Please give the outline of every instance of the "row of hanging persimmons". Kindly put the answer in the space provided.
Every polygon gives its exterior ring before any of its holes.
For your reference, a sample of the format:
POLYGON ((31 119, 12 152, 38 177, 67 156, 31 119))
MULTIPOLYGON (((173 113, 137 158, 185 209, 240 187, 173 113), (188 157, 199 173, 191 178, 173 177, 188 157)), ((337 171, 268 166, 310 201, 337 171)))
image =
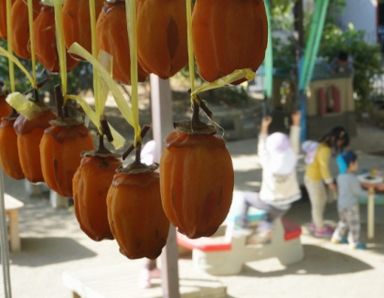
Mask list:
MULTIPOLYGON (((212 235, 227 215, 231 202, 234 180, 232 161, 222 138, 216 135, 216 128, 199 120, 199 106, 194 104, 194 115, 192 121, 178 126, 166 139, 167 145, 160 162, 160 175, 155 171, 156 167, 143 165, 140 161, 140 145, 137 149, 135 162, 123 168, 121 157, 108 152, 103 145, 103 135, 99 139, 99 148, 95 151, 92 138, 87 128, 80 122, 62 115, 57 116, 48 108, 44 109, 31 120, 21 115, 16 118, 2 96, 0 103, 0 162, 6 174, 16 179, 25 178, 34 183, 45 182, 51 189, 64 196, 74 198, 76 215, 82 229, 89 237, 97 241, 116 238, 121 252, 130 258, 157 258, 166 242, 170 221, 181 232, 192 238, 212 235)), ((267 42, 267 22, 263 0, 197 0, 193 8, 192 25, 194 52, 200 75, 207 81, 213 81, 238 69, 250 68, 256 70, 263 60, 267 42)), ((137 0, 137 12, 139 75, 140 81, 144 81, 150 72, 164 78, 169 78, 186 65, 188 56, 185 0, 137 0)), ((130 84, 130 69, 129 48, 124 1, 111 1, 95 0, 98 18, 96 28, 98 49, 109 53, 113 58, 113 78, 122 83, 130 84)), ((49 72, 57 72, 59 68, 56 46, 54 12, 53 7, 43 5, 37 0, 33 0, 33 26, 37 59, 49 72)), ((89 0, 64 0, 63 9, 64 35, 67 48, 76 41, 90 52, 91 46, 89 0)), ((8 36, 15 54, 25 59, 30 59, 30 46, 26 0, 13 0, 11 18, 12 36, 8 36)), ((0 0, 0 37, 6 38, 5 0, 0 0)), ((67 55, 67 66, 70 71, 78 62, 78 58, 67 55)))

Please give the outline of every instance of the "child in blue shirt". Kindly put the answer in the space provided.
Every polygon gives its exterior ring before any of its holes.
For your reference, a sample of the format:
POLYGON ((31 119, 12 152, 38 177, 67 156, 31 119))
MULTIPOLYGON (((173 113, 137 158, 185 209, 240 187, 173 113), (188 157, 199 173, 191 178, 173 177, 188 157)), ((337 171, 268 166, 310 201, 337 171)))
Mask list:
POLYGON ((338 205, 339 221, 336 229, 333 234, 331 241, 334 243, 344 243, 348 242, 352 248, 359 249, 365 249, 366 247, 365 243, 361 242, 360 237, 360 222, 359 205, 358 201, 360 196, 366 196, 367 194, 362 188, 356 174, 358 169, 357 156, 353 151, 346 151, 340 155, 347 167, 346 173, 340 173, 337 178, 338 192, 338 205), (348 240, 346 237, 348 232, 348 240))

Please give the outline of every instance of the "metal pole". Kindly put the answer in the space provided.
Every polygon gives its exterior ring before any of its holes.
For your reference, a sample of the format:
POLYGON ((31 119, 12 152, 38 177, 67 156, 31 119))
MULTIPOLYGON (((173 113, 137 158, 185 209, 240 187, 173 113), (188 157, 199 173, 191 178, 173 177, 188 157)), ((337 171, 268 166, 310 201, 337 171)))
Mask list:
POLYGON ((9 252, 8 233, 6 220, 6 216, 4 198, 4 181, 3 172, 0 168, 0 221, 1 241, 0 245, 1 249, 1 258, 3 275, 4 297, 7 298, 11 298, 12 296, 11 288, 10 271, 9 252))
POLYGON ((271 102, 273 89, 273 52, 272 41, 271 18, 271 11, 270 0, 266 0, 265 3, 268 25, 268 43, 265 56, 264 65, 265 74, 264 89, 265 99, 264 97, 263 112, 263 116, 268 115, 272 106, 271 102))
MULTIPOLYGON (((150 74, 151 92, 152 124, 153 135, 156 144, 155 159, 158 163, 160 159, 161 153, 165 145, 165 138, 173 128, 172 98, 170 86, 168 80, 161 80, 158 76, 150 74)), ((180 298, 179 287, 178 262, 178 252, 176 242, 176 232, 175 227, 171 225, 169 232, 167 244, 163 250, 161 257, 162 269, 162 279, 163 297, 168 298, 180 298)))

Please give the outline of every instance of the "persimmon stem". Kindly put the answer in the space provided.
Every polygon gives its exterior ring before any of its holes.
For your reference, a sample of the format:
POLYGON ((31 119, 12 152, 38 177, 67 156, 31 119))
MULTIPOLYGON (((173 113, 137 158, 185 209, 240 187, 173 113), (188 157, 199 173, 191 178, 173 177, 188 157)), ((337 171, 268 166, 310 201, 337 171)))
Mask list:
POLYGON ((204 100, 202 100, 197 94, 196 96, 196 100, 200 107, 206 114, 208 117, 208 118, 212 119, 213 114, 211 110, 209 109, 204 100))
POLYGON ((54 88, 54 95, 56 103, 57 108, 58 116, 63 119, 65 115, 64 114, 63 106, 64 102, 64 99, 62 94, 60 85, 56 85, 54 88))
MULTIPOLYGON (((208 107, 205 102, 205 101, 201 99, 199 95, 195 95, 194 98, 192 105, 193 115, 192 119, 196 119, 192 121, 196 121, 197 120, 201 122, 199 118, 199 108, 201 108, 205 113, 208 117, 208 118, 212 120, 213 113, 212 112, 208 107), (195 114, 196 112, 197 114, 197 115, 195 114)), ((189 88, 188 93, 191 93, 191 89, 190 90, 189 88)))
POLYGON ((99 141, 98 148, 96 152, 96 153, 101 154, 111 154, 111 152, 105 147, 104 142, 104 134, 99 134, 99 141))
MULTIPOLYGON (((133 144, 131 145, 130 145, 128 149, 123 153, 122 158, 124 161, 128 156, 134 149, 139 146, 141 147, 141 144, 137 144, 137 145, 135 148, 135 145, 133 144)), ((147 133, 151 127, 149 125, 145 125, 142 130, 141 133, 141 138, 145 138, 144 137, 147 133)), ((137 159, 137 150, 136 152, 136 161, 137 159)), ((141 154, 141 150, 140 148, 140 152, 141 154)))
POLYGON ((102 119, 100 123, 101 125, 101 130, 102 134, 106 136, 108 141, 111 142, 113 141, 113 137, 109 126, 108 123, 109 122, 105 119, 102 119))
MULTIPOLYGON (((28 94, 33 92, 37 92, 38 90, 38 89, 42 88, 45 84, 51 80, 51 78, 52 77, 48 76, 46 78, 39 82, 37 84, 36 88, 34 88, 30 89, 25 92, 24 93, 24 94, 28 94)), ((36 95, 37 94, 34 94, 34 98, 36 95)))
POLYGON ((136 164, 141 164, 141 149, 142 145, 143 144, 140 143, 136 144, 135 161, 136 164))

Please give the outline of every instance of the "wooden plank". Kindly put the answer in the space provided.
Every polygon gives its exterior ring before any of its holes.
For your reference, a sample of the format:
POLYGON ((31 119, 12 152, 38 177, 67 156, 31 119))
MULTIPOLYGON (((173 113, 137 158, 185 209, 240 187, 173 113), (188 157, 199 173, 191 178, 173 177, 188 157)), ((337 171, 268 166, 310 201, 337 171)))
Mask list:
POLYGON ((7 194, 4 194, 4 198, 5 208, 7 211, 12 210, 18 209, 23 207, 24 205, 24 203, 18 200, 12 196, 7 194))
POLYGON ((21 247, 21 245, 19 233, 19 222, 18 211, 19 210, 16 209, 8 211, 7 212, 9 219, 9 229, 10 243, 10 247, 13 252, 20 251, 21 247))
MULTIPOLYGON (((137 269, 134 264, 125 263, 118 265, 101 267, 97 268, 89 268, 72 272, 63 272, 62 279, 65 287, 71 291, 73 295, 79 295, 72 297, 93 298, 119 298, 123 297, 138 298, 159 298, 164 297, 162 287, 162 281, 159 279, 155 279, 152 287, 147 289, 139 288, 137 269)), ((180 294, 182 298, 192 298, 197 297, 212 298, 216 297, 221 298, 227 297, 227 293, 226 286, 216 279, 206 274, 193 270, 189 264, 188 269, 181 272, 180 283, 180 294)))
POLYGON ((20 251, 21 247, 21 244, 19 232, 19 209, 23 207, 24 203, 18 200, 10 195, 6 194, 4 194, 4 198, 5 210, 7 215, 9 219, 9 231, 10 247, 13 252, 20 251))

